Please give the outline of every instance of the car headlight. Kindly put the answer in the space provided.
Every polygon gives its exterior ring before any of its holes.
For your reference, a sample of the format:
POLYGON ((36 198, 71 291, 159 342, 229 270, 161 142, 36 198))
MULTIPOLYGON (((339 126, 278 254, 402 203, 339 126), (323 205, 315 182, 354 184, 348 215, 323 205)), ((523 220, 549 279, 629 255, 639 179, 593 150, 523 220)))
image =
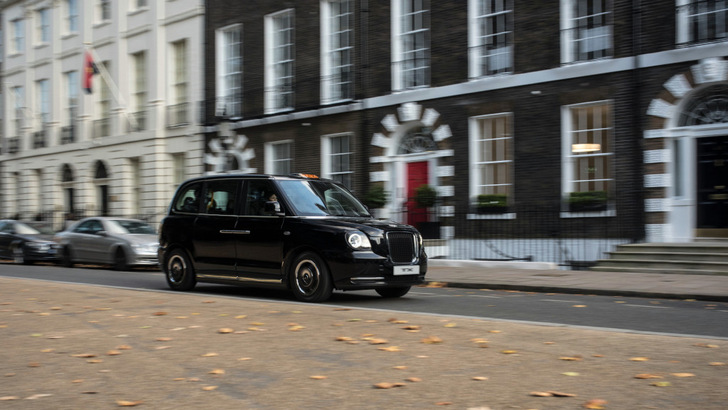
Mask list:
POLYGON ((33 249, 37 251, 46 252, 50 250, 51 248, 51 244, 47 242, 26 242, 26 246, 33 249))
POLYGON ((346 236, 346 240, 348 244, 352 249, 356 250, 360 250, 371 249, 371 244, 368 237, 362 232, 358 231, 353 231, 351 232, 347 232, 346 236))

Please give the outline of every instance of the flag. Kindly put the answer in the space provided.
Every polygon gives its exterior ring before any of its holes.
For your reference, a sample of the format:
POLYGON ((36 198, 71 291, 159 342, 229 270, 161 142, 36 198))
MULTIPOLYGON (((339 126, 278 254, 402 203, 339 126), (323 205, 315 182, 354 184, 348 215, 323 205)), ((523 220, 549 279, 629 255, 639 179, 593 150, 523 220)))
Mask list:
POLYGON ((93 75, 98 74, 99 72, 97 67, 90 52, 86 50, 84 62, 83 83, 83 88, 87 94, 92 94, 92 81, 93 75))

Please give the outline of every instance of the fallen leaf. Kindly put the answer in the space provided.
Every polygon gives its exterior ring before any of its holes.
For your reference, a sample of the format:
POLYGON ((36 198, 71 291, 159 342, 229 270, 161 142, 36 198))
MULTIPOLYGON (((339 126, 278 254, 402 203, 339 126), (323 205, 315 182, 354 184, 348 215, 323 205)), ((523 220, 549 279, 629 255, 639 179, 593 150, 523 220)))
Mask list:
POLYGON ((167 312, 159 311, 161 312, 156 312, 152 315, 157 316, 164 316, 168 314, 167 312))
POLYGON ((207 391, 213 391, 217 389, 219 387, 217 386, 206 386, 202 387, 202 390, 207 391))
POLYGON ((373 339, 369 340, 369 343, 373 345, 383 344, 387 344, 389 342, 385 339, 373 339))
POLYGON ((116 402, 118 406, 125 407, 130 407, 137 406, 143 403, 143 401, 131 401, 119 400, 116 402))
POLYGON ((564 356, 566 357, 560 357, 560 360, 567 361, 581 361, 582 359, 583 358, 576 356, 572 357, 568 357, 564 356))
POLYGON ((552 393, 548 392, 539 392, 535 391, 530 393, 530 396, 539 397, 552 397, 553 395, 552 393))
POLYGON ((436 336, 430 336, 430 337, 422 339, 421 342, 425 344, 436 344, 443 343, 443 340, 440 338, 436 336))
POLYGON ((90 359, 86 361, 88 362, 86 363, 94 364, 103 363, 103 360, 101 359, 90 359))
POLYGON ((40 363, 34 362, 30 362, 28 365, 28 367, 39 367, 41 366, 40 363))
POLYGON ((671 386, 671 383, 666 381, 661 381, 663 382, 656 382, 650 383, 651 386, 662 387, 667 387, 671 386))
POLYGON ((216 357, 220 355, 217 353, 209 352, 211 353, 206 353, 201 356, 203 357, 216 357))
POLYGON ((390 346, 388 347, 382 347, 378 348, 378 350, 390 352, 398 352, 402 350, 399 347, 395 346, 390 346))
POLYGON ((421 378, 415 377, 412 377, 405 379, 409 382, 421 382, 422 380, 421 378))
POLYGON ((608 403, 606 400, 600 399, 593 399, 584 403, 582 406, 583 407, 587 409, 594 410, 601 410, 605 408, 604 406, 608 403))
POLYGON ((472 377, 472 380, 479 381, 483 381, 488 380, 488 377, 480 376, 476 376, 472 377))
POLYGON ((223 369, 216 369, 209 372, 207 373, 210 374, 217 375, 221 375, 225 374, 225 370, 223 369))
POLYGON ((447 328, 452 328, 457 327, 457 324, 455 323, 448 323, 443 326, 447 328))
POLYGON ((51 394, 35 394, 25 398, 27 400, 35 400, 41 398, 49 397, 53 395, 51 394))
POLYGON ((501 352, 501 353, 506 354, 515 354, 519 352, 515 350, 504 350, 502 351, 501 352))
POLYGON ((82 354, 76 354, 72 355, 72 357, 85 358, 89 358, 96 357, 96 354, 88 353, 84 353, 82 354))
POLYGON ((580 308, 584 308, 588 306, 586 305, 574 305, 571 307, 580 308))
POLYGON ((409 367, 405 366, 394 366, 393 369, 400 370, 405 370, 409 367))
POLYGON ((121 345, 116 347, 117 350, 131 350, 132 348, 131 346, 127 345, 121 345))
POLYGON ((658 375, 650 374, 638 374, 634 376, 634 378, 639 379, 662 379, 663 377, 658 375))
POLYGON ((452 402, 438 402, 434 404, 436 405, 443 406, 451 405, 454 403, 452 402))
POLYGON ((561 375, 573 377, 580 376, 580 373, 576 372, 565 372, 561 375))
POLYGON ((671 373, 672 376, 683 378, 690 377, 695 377, 695 374, 689 373, 671 373))
POLYGON ((234 331, 233 329, 229 328, 222 328, 218 330, 218 333, 222 334, 226 334, 233 333, 234 331))
POLYGON ((1 398, 0 396, 0 401, 5 401, 18 400, 21 398, 17 396, 2 396, 1 398))
POLYGON ((644 362, 649 361, 649 358, 645 357, 634 357, 629 359, 631 360, 629 361, 640 362, 644 362))
POLYGON ((350 337, 342 336, 340 336, 335 339, 337 341, 351 341, 354 340, 350 337))
POLYGON ((313 375, 309 378, 316 380, 323 380, 328 378, 327 376, 321 375, 313 375))
POLYGON ((549 391, 547 392, 551 394, 555 397, 576 397, 576 394, 567 393, 555 391, 549 391))
POLYGON ((697 343, 694 345, 698 347, 713 348, 718 348, 719 346, 714 344, 698 343, 697 343))
POLYGON ((160 338, 156 338, 155 340, 161 342, 171 341, 173 339, 169 337, 158 337, 160 338))
POLYGON ((380 389, 390 389, 394 387, 396 387, 394 383, 382 382, 380 383, 374 384, 374 387, 380 389))
POLYGON ((713 366, 724 366, 727 364, 723 362, 711 362, 710 365, 713 366))
POLYGON ((114 356, 123 354, 120 352, 122 351, 114 350, 109 350, 106 354, 109 356, 114 356))
POLYGON ((402 329, 410 331, 418 331, 422 328, 420 326, 416 325, 410 325, 402 327, 402 329))

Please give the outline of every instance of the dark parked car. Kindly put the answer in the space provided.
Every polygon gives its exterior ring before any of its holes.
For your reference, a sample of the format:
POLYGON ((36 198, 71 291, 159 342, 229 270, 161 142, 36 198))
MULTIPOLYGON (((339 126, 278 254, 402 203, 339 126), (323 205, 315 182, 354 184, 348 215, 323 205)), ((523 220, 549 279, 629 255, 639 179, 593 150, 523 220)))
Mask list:
POLYGON ((113 266, 117 270, 126 270, 131 267, 138 266, 152 266, 157 265, 158 238, 155 229, 144 221, 133 219, 106 217, 91 217, 80 220, 66 230, 56 234, 55 239, 62 247, 60 258, 61 262, 64 266, 71 266, 75 263, 107 264, 113 266))
POLYGON ((375 219, 347 188, 334 181, 299 175, 291 176, 245 175, 238 174, 201 177, 187 181, 180 186, 161 225, 159 259, 170 287, 176 290, 192 290, 197 281, 289 288, 300 301, 319 302, 328 299, 334 289, 345 290, 373 289, 386 298, 404 296, 412 286, 423 283, 427 268, 427 258, 420 233, 409 225, 375 219))
POLYGON ((31 226, 31 222, 26 223, 14 220, 0 220, 0 257, 5 258, 11 258, 15 263, 26 264, 38 261, 56 261, 58 254, 58 245, 52 240, 53 234, 42 227, 31 226))

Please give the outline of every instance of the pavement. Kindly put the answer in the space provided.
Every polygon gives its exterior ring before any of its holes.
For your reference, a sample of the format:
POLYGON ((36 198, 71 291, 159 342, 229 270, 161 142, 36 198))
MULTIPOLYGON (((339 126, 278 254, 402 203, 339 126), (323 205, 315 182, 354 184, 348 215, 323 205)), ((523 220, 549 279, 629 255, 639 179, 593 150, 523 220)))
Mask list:
MULTIPOLYGON (((224 296, 122 289, 100 286, 0 277, 0 409, 111 409, 129 407, 156 409, 403 409, 444 408, 482 410, 519 409, 725 409, 728 402, 728 342, 724 339, 628 332, 379 310, 374 297, 369 309, 224 296)), ((693 275, 614 274, 559 270, 533 265, 518 267, 459 261, 437 261, 430 267, 428 286, 455 286, 472 288, 591 293, 628 292, 691 299, 696 309, 712 310, 710 314, 726 315, 728 304, 717 302, 728 293, 728 278, 693 275)), ((587 304, 564 309, 590 309, 587 304)))
POLYGON ((430 259, 426 277, 430 285, 438 285, 451 287, 480 288, 555 293, 568 293, 677 299, 690 299, 710 301, 728 302, 728 275, 701 275, 583 271, 561 270, 549 263, 500 262, 430 259))

